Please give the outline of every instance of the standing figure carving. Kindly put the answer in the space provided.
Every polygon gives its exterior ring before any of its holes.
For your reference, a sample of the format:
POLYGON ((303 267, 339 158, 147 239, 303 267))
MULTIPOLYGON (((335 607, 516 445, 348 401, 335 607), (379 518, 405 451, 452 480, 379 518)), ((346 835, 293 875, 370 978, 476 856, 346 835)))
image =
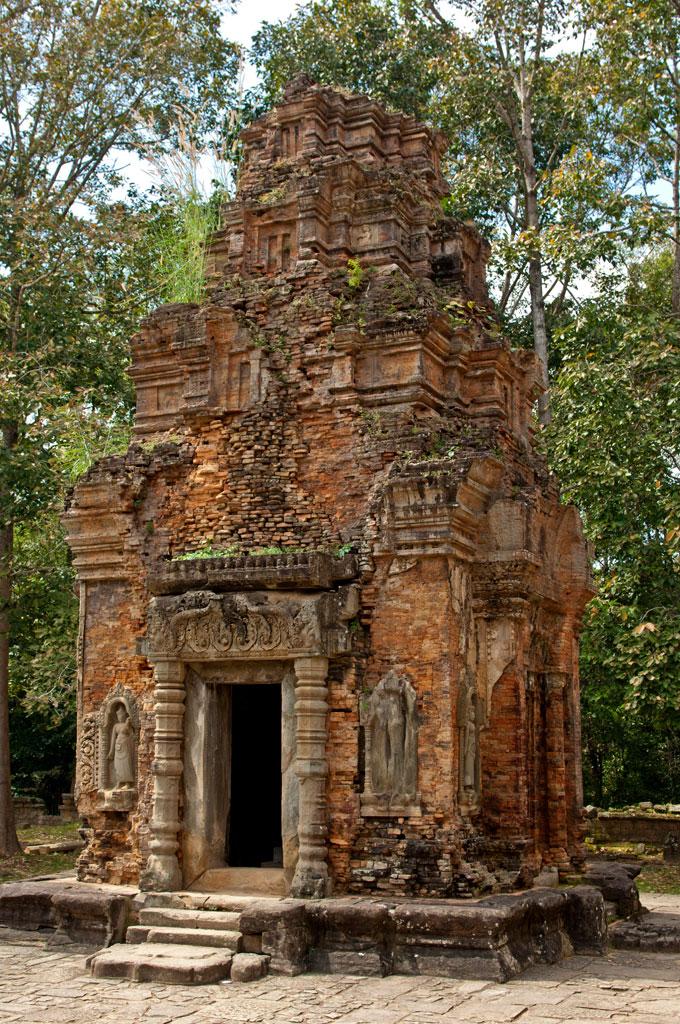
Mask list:
POLYGON ((81 782, 84 787, 96 787, 100 807, 106 810, 125 811, 131 810, 137 798, 137 751, 140 733, 140 716, 136 698, 132 692, 119 682, 109 691, 92 722, 84 721, 81 742, 81 754, 91 751, 92 768, 82 773, 81 782))
POLYGON ((131 721, 124 705, 120 703, 116 710, 116 721, 111 730, 111 738, 108 759, 113 762, 112 775, 113 788, 120 789, 128 789, 133 788, 135 780, 134 759, 134 735, 131 721))
POLYGON ((362 800, 363 815, 420 814, 419 795, 417 791, 417 731, 416 694, 408 680, 391 671, 380 682, 371 693, 364 718, 366 742, 366 785, 362 800))
POLYGON ((463 722, 462 727, 462 769, 463 788, 468 789, 476 789, 476 769, 477 737, 476 714, 472 689, 466 691, 463 722))
POLYGON ((479 708, 474 679, 469 672, 463 676, 463 685, 458 704, 459 745, 460 753, 459 786, 461 808, 464 812, 476 809, 479 801, 479 708))

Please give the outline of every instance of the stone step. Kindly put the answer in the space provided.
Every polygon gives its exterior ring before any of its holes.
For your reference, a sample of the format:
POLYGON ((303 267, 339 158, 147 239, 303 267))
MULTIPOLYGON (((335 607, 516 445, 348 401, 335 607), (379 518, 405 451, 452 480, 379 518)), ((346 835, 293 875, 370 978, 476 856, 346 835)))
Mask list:
POLYGON ((229 977, 233 955, 228 950, 218 950, 211 946, 183 946, 146 942, 138 945, 122 943, 114 945, 90 956, 86 962, 94 978, 124 978, 137 982, 155 982, 186 985, 215 983, 229 977))
POLYGON ((242 935, 238 931, 197 928, 175 927, 156 927, 144 925, 128 926, 126 937, 126 942, 133 944, 145 943, 209 946, 215 948, 228 949, 234 952, 240 952, 242 948, 242 935))
POLYGON ((285 875, 282 869, 274 868, 238 868, 228 867, 211 869, 203 873, 190 887, 192 891, 203 893, 224 893, 235 896, 246 895, 277 897, 285 897, 286 893, 285 875))
MULTIPOLYGON (((254 903, 276 905, 279 901, 278 897, 272 898, 263 897, 259 895, 235 895, 223 893, 216 893, 212 894, 190 892, 182 894, 182 902, 185 909, 190 909, 216 911, 242 912, 250 908, 254 903)), ((161 906, 157 903, 151 904, 147 902, 146 906, 161 906)))
POLYGON ((236 932, 240 931, 240 913, 231 911, 216 911, 185 909, 168 909, 156 907, 145 907, 139 912, 140 925, 192 929, 208 929, 212 930, 223 929, 227 931, 236 932))

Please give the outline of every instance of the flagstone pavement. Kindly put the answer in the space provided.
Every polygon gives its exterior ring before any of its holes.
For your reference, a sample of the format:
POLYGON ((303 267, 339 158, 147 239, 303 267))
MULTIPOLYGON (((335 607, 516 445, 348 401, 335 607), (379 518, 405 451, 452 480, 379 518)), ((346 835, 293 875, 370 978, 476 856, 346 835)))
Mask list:
MULTIPOLYGON (((195 988, 91 979, 84 969, 85 954, 66 947, 46 948, 43 941, 11 934, 3 939, 0 932, 0 1024, 206 1024, 446 1024, 504 1024, 515 1021, 532 1024, 675 1024, 680 1021, 680 954, 650 954, 613 950, 603 957, 576 956, 553 966, 536 966, 508 984, 419 977, 393 976, 381 979, 307 974, 295 978, 271 977, 248 984, 223 983, 195 988)), ((651 909, 680 913, 680 897, 645 894, 643 903, 651 909)))

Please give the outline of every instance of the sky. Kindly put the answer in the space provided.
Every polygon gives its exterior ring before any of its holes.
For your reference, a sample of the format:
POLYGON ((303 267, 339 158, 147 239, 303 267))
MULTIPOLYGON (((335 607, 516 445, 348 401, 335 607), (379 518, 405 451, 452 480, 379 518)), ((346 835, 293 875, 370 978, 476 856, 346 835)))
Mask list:
MULTIPOLYGON (((298 5, 298 0, 268 0, 264 3, 251 0, 241 0, 234 14, 222 16, 222 30, 225 37, 248 47, 253 36, 263 21, 273 22, 283 20, 292 14, 298 5)), ((254 69, 249 65, 245 68, 244 84, 247 88, 255 83, 256 77, 254 69)))
MULTIPOLYGON (((264 21, 281 21, 291 15, 299 5, 299 0, 267 0, 263 3, 251 0, 240 0, 235 13, 224 15, 222 19, 222 32, 225 37, 246 47, 250 45, 252 37, 264 21)), ((115 158, 116 167, 128 180, 144 191, 158 183, 158 175, 148 162, 128 152, 118 152, 115 158)), ((255 84, 257 76, 254 68, 247 63, 244 69, 243 85, 247 88, 255 84)), ((204 185, 208 186, 214 174, 212 167, 206 166, 201 177, 205 178, 204 185)), ((114 192, 114 198, 124 200, 128 186, 122 186, 114 192)))

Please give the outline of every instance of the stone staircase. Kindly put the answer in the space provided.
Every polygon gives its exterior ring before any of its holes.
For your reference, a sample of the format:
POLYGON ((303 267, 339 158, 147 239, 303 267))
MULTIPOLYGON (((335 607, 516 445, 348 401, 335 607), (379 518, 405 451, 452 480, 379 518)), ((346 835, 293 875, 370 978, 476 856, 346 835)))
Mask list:
POLYGON ((95 953, 86 962, 93 976, 99 978, 125 978, 133 981, 178 984, 206 984, 225 980, 242 981, 256 980, 267 973, 268 959, 255 946, 254 937, 242 935, 240 928, 242 901, 221 899, 226 909, 201 909, 201 901, 186 897, 187 906, 175 898, 154 896, 152 906, 144 905, 139 911, 139 923, 127 928, 126 941, 95 953))

